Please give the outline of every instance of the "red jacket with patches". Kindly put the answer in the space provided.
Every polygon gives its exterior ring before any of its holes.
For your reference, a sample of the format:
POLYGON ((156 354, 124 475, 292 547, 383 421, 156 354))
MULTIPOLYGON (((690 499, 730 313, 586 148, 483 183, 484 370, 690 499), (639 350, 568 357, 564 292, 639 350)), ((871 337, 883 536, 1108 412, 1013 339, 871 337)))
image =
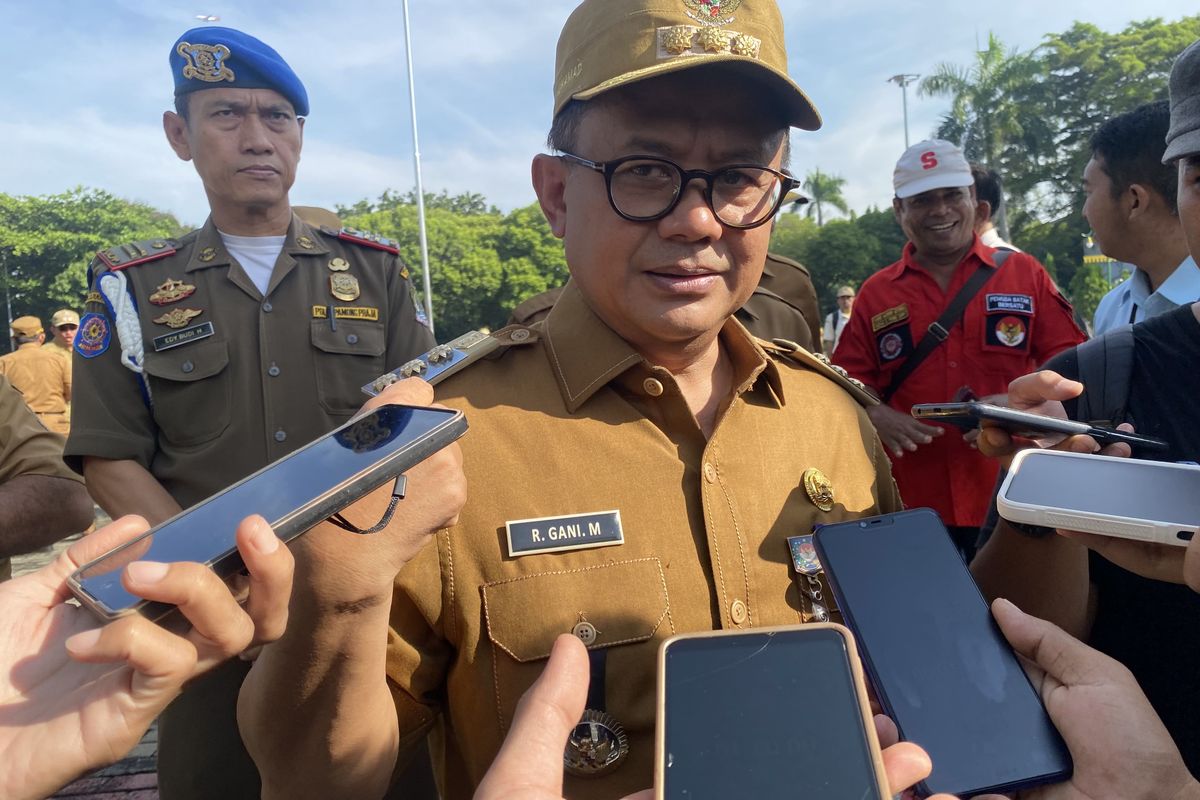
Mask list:
MULTIPOLYGON (((949 337, 910 375, 888 404, 907 415, 914 404, 951 401, 959 389, 967 385, 979 397, 1006 393, 1010 380, 1033 371, 1053 355, 1086 339, 1075 321, 1072 309, 1041 264, 1028 254, 1013 252, 970 302, 960 322, 951 329, 949 337)), ((893 375, 981 263, 993 265, 996 251, 976 239, 971 249, 957 267, 947 291, 943 292, 931 275, 915 263, 913 244, 906 243, 901 260, 872 275, 858 291, 851 319, 831 359, 882 395, 893 375)), ((944 435, 893 461, 893 472, 907 507, 931 506, 949 526, 977 526, 983 521, 998 472, 998 464, 965 444, 957 428, 948 427, 944 435)))

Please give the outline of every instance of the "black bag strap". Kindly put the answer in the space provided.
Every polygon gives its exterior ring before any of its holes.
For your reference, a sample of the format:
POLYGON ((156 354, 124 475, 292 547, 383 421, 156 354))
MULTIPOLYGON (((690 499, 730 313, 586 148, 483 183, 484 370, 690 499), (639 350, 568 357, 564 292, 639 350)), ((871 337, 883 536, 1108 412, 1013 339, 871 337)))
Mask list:
POLYGON ((915 349, 893 374, 892 379, 881 398, 883 403, 887 404, 906 379, 944 342, 949 338, 951 330, 962 318, 969 303, 1006 261, 1013 251, 1005 249, 998 249, 993 256, 995 267, 985 264, 981 264, 946 307, 940 317, 928 327, 927 331, 915 349))
POLYGON ((1080 382, 1084 384, 1085 390, 1078 400, 1076 418, 1081 421, 1114 425, 1126 421, 1127 404, 1132 379, 1135 343, 1132 325, 1124 325, 1079 345, 1076 349, 1080 382))

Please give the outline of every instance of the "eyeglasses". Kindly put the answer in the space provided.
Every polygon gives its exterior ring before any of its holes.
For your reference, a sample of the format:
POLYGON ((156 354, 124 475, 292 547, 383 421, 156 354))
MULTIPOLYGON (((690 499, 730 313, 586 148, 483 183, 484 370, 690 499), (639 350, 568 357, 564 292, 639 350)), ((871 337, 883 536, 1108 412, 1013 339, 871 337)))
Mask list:
POLYGON ((670 214, 680 202, 685 186, 697 178, 705 182, 704 198, 717 219, 730 228, 745 229, 757 227, 772 218, 781 206, 787 193, 801 184, 786 172, 751 164, 733 164, 714 171, 686 170, 669 160, 645 155, 631 155, 605 162, 594 162, 569 153, 561 153, 560 158, 603 174, 611 207, 621 218, 637 222, 658 220, 670 214))
POLYGON ((836 298, 839 299, 854 299, 854 295, 840 295, 836 298))

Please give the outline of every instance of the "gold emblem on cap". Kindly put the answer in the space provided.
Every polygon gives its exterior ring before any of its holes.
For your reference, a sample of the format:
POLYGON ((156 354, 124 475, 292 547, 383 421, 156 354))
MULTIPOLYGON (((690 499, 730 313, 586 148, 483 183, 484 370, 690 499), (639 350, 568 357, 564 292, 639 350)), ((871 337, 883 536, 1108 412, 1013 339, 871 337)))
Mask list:
POLYGON ((210 262, 216 257, 216 249, 212 247, 206 247, 199 253, 199 260, 203 262, 210 262))
POLYGON ((348 270, 350 265, 348 261, 340 257, 336 257, 329 261, 328 267, 331 271, 340 272, 348 270))
POLYGON ((580 777, 597 777, 615 770, 627 757, 629 750, 628 736, 622 725, 608 713, 588 708, 569 736, 564 753, 564 770, 570 774, 580 777))
POLYGON ((805 471, 802 476, 802 483, 807 494, 813 504, 823 511, 828 512, 833 510, 835 501, 833 488, 831 483, 824 473, 814 467, 805 471))
POLYGON ((697 35, 698 44, 708 53, 722 53, 727 51, 729 40, 732 35, 730 32, 714 27, 706 27, 701 29, 697 35))
POLYGON ((732 15, 741 4, 742 0, 683 0, 684 6, 688 9, 687 16, 707 26, 715 26, 726 25, 733 21, 732 15))
POLYGON ((662 46, 670 55, 680 55, 692 49, 695 30, 692 26, 678 25, 665 29, 662 34, 662 46))
POLYGON ((196 287, 179 280, 169 278, 163 284, 159 285, 153 293, 148 298, 151 303, 157 305, 166 305, 177 302, 190 296, 195 292, 196 287))
POLYGON ((230 49, 224 45, 192 44, 185 42, 180 42, 177 47, 178 54, 186 60, 181 73, 185 79, 195 79, 205 82, 214 83, 235 80, 234 72, 225 63, 231 53, 230 49))
POLYGON ((202 314, 202 310, 186 308, 175 308, 154 319, 154 323, 165 325, 170 328, 175 329, 184 327, 194 318, 202 314))
POLYGON ((761 40, 755 37, 742 33, 734 36, 730 43, 730 52, 736 55, 758 59, 761 45, 761 40))
POLYGON ((337 299, 349 302, 357 299, 360 295, 360 288, 357 279, 353 276, 341 273, 330 274, 330 282, 331 294, 337 299))
POLYGON ((312 239, 304 235, 302 235, 297 238, 297 242, 299 246, 305 249, 314 249, 314 243, 312 239))

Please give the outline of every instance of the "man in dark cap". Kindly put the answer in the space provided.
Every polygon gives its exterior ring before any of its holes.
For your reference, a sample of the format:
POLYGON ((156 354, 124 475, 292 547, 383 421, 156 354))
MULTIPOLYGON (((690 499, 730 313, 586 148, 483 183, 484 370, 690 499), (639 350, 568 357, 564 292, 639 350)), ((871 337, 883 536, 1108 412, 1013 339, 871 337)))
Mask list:
POLYGON ((288 633, 258 658, 238 704, 244 738, 262 773, 266 797, 380 797, 401 755, 429 732, 446 800, 471 797, 514 719, 518 699, 540 673, 559 633, 571 633, 588 645, 595 692, 563 758, 569 798, 615 798, 652 784, 655 654, 672 633, 809 622, 830 618, 828 585, 811 561, 795 560, 816 524, 899 510, 900 502, 881 446, 863 406, 875 402, 862 388, 801 347, 755 340, 734 316, 758 286, 767 256, 771 221, 797 182, 785 169, 789 128, 816 129, 821 121, 811 101, 788 75, 781 12, 772 0, 586 0, 570 15, 559 38, 550 149, 533 160, 534 186, 552 231, 563 239, 571 279, 543 322, 497 330, 498 351, 437 385, 438 401, 466 411, 472 431, 461 441, 469 495, 460 515, 398 573, 379 568, 399 560, 390 538, 347 543, 325 527, 306 534, 304 547, 339 553, 301 566, 288 633))
MULTIPOLYGON (((346 421, 363 403, 358 387, 434 345, 394 242, 356 231, 311 225, 293 213, 289 197, 300 157, 309 98, 299 77, 276 51, 252 36, 225 27, 202 27, 185 32, 170 49, 169 62, 175 89, 175 110, 163 113, 164 134, 178 157, 195 165, 212 210, 205 226, 180 238, 128 243, 100 251, 90 266, 90 293, 75 341, 77 391, 67 461, 84 475, 93 498, 113 517, 136 512, 155 525, 346 421)), ((160 786, 164 798, 258 797, 257 774, 236 736, 235 695, 248 666, 235 660, 190 687, 162 718, 159 756, 160 786)))

